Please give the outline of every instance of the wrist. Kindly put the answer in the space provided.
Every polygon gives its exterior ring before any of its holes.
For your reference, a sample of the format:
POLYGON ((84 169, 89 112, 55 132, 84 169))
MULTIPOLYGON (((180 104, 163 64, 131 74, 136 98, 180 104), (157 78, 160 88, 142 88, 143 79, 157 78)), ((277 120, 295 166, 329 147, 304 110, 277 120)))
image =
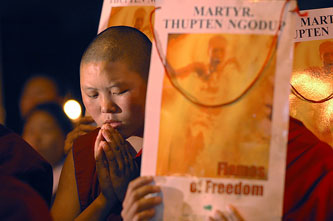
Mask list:
POLYGON ((101 208, 105 208, 105 210, 109 211, 117 202, 117 201, 116 197, 115 197, 111 199, 106 198, 101 192, 98 197, 96 199, 97 203, 101 208))
POLYGON ((113 200, 108 200, 102 193, 98 195, 98 196, 79 216, 75 219, 76 221, 81 220, 106 220, 109 215, 110 214, 112 209, 117 201, 113 200))

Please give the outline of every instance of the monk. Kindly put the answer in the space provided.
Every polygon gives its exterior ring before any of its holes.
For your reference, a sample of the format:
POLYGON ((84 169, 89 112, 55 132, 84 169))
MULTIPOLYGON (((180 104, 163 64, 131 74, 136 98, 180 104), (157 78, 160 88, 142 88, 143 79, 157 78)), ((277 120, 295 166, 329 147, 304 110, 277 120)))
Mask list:
POLYGON ((80 82, 82 97, 86 110, 96 123, 99 128, 75 140, 74 146, 67 156, 60 179, 58 191, 51 212, 54 220, 71 220, 75 219, 94 220, 120 220, 121 209, 128 183, 139 175, 141 142, 143 137, 145 102, 151 49, 151 42, 143 33, 134 28, 123 26, 113 26, 100 33, 87 48, 82 57, 80 68, 80 82), (136 137, 137 142, 128 142, 132 137, 136 137))

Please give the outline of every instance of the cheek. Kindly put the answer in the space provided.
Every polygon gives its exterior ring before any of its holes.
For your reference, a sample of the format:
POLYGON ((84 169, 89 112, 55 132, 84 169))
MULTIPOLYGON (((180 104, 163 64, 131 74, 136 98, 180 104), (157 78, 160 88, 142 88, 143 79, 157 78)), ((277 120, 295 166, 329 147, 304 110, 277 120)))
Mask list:
POLYGON ((59 132, 53 136, 54 141, 53 141, 59 150, 62 150, 63 146, 64 146, 65 136, 61 131, 57 131, 59 132))
POLYGON ((97 114, 99 107, 97 102, 93 100, 85 98, 83 98, 83 102, 86 109, 89 114, 94 118, 97 114))
POLYGON ((145 100, 140 97, 136 97, 131 100, 131 101, 128 105, 128 107, 131 113, 131 117, 136 119, 136 121, 139 121, 144 118, 145 106, 145 100))
POLYGON ((58 138, 56 134, 54 133, 44 133, 42 136, 42 140, 44 145, 46 146, 50 146, 54 145, 57 142, 58 138))
POLYGON ((54 132, 46 134, 45 133, 44 140, 44 145, 48 147, 46 148, 50 148, 50 147, 59 149, 62 145, 63 146, 65 138, 63 133, 62 132, 55 129, 54 128, 54 132))

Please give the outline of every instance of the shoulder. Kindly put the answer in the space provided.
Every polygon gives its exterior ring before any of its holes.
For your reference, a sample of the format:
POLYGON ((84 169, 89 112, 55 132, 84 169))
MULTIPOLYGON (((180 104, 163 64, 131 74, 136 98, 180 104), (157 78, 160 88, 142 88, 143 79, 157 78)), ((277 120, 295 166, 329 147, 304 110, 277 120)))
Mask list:
POLYGON ((290 123, 288 144, 287 157, 287 162, 285 186, 284 207, 284 214, 285 218, 294 218, 301 219, 307 216, 313 216, 314 219, 319 219, 333 216, 333 212, 328 209, 329 205, 332 205, 333 195, 333 189, 331 188, 333 185, 333 149, 327 144, 321 141, 306 128, 301 122, 291 118, 290 123))
POLYGON ((332 164, 330 160, 327 161, 322 159, 332 159, 333 155, 333 149, 326 143, 320 140, 308 129, 304 125, 302 122, 291 117, 290 119, 289 126, 288 146, 287 155, 287 165, 295 163, 295 161, 299 161, 304 158, 311 157, 307 163, 308 164, 326 164, 324 163, 332 164))

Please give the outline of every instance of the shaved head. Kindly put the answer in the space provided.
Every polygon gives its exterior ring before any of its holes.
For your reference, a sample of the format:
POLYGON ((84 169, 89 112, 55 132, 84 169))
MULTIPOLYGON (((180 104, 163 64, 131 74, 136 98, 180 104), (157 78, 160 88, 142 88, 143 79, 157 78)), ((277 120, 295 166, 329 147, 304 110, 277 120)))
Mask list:
POLYGON ((111 62, 115 62, 119 61, 123 62, 127 65, 129 69, 138 73, 147 81, 149 71, 150 61, 151 47, 151 43, 149 39, 143 33, 136 29, 131 27, 125 26, 114 26, 105 30, 98 35, 90 44, 84 53, 81 60, 81 66, 83 63, 98 62, 102 61, 111 62))

